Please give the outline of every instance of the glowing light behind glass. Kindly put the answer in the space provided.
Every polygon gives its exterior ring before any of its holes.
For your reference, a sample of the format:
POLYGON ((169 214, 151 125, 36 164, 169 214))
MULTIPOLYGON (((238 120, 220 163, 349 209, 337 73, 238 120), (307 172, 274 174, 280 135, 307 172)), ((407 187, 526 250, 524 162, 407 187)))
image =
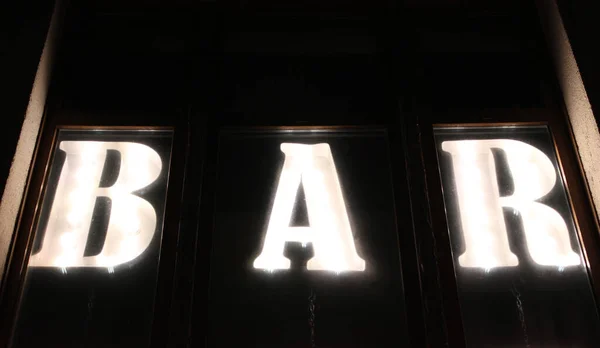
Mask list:
POLYGON ((324 143, 313 145, 283 143, 280 150, 285 154, 285 158, 261 254, 254 261, 254 268, 269 270, 289 269, 291 261, 283 256, 286 242, 312 243, 315 256, 307 262, 307 270, 325 270, 337 272, 348 271, 364 271, 365 263, 357 254, 350 224, 332 154, 329 145, 324 143), (307 209, 310 227, 289 227, 298 189, 301 183, 305 192, 307 209))
POLYGON ((40 267, 60 267, 64 271, 69 267, 107 267, 111 272, 114 266, 130 261, 139 256, 149 245, 156 229, 156 212, 149 202, 130 193, 148 186, 158 178, 162 169, 162 163, 159 155, 151 148, 142 144, 127 142, 62 141, 59 148, 66 152, 66 159, 61 172, 40 252, 31 256, 29 265, 40 267), (110 217, 104 245, 100 253, 94 256, 83 256, 91 226, 93 210, 97 197, 106 197, 111 199, 110 217), (120 172, 113 186, 105 188, 99 188, 108 150, 118 151, 121 156, 120 172))
POLYGON ((502 207, 515 208, 521 215, 529 253, 533 261, 541 265, 562 267, 580 265, 580 257, 572 250, 567 225, 559 213, 550 207, 536 201, 550 192, 556 183, 556 171, 550 159, 540 150, 521 141, 502 139, 474 140, 446 141, 442 143, 442 149, 451 154, 463 233, 466 250, 459 258, 459 264, 464 267, 479 267, 489 269, 496 267, 517 266, 519 261, 509 248, 508 237, 502 207), (505 151, 514 184, 514 192, 511 196, 500 197, 494 157, 492 151, 494 147, 505 151))

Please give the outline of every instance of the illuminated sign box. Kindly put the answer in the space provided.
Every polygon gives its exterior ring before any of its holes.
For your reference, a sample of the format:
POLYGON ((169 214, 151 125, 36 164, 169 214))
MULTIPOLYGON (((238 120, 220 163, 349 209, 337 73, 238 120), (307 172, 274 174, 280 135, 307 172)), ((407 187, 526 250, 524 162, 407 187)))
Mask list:
MULTIPOLYGON (((317 331, 315 342, 316 346, 347 347, 359 341, 377 342, 378 347, 407 346, 408 340, 398 232, 413 233, 403 224, 397 225, 388 140, 385 130, 342 130, 224 131, 220 134, 216 172, 216 184, 209 182, 203 185, 214 185, 215 195, 214 225, 212 225, 208 316, 211 320, 207 346, 239 346, 249 341, 256 346, 304 346, 310 341, 312 324, 317 331)), ((405 199, 397 204, 407 204, 405 199)))
POLYGON ((486 346, 494 342, 498 347, 527 345, 536 346, 555 346, 557 342, 569 342, 569 345, 587 347, 592 341, 597 342, 599 322, 575 223, 551 134, 546 126, 500 126, 496 127, 436 127, 434 133, 447 219, 467 346, 472 347, 486 346))
POLYGON ((172 145, 172 131, 60 130, 57 135, 26 276, 23 295, 16 327, 14 347, 48 344, 57 346, 84 345, 92 341, 101 345, 110 345, 114 338, 135 347, 148 345, 153 315, 154 301, 172 145), (88 323, 89 329, 83 330, 80 323, 88 323), (83 318, 81 307, 87 309, 83 318))

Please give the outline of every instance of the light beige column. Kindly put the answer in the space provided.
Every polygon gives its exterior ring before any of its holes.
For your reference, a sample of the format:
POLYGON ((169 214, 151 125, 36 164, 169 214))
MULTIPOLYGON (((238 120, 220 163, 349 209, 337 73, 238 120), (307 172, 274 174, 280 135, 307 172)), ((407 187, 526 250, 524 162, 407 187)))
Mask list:
POLYGON ((596 212, 600 211, 600 134, 574 54, 557 5, 556 0, 537 0, 538 8, 548 43, 552 53, 556 72, 562 91, 569 119, 584 172, 590 191, 594 207, 596 212))
MULTIPOLYGON (((24 117, 23 123, 13 159, 0 204, 0 280, 5 270, 10 244, 16 227, 25 191, 34 152, 38 138, 42 121, 56 48, 58 39, 59 28, 62 20, 63 1, 57 0, 55 6, 33 84, 28 105, 24 117)), ((7 115, 12 117, 17 115, 7 115)))

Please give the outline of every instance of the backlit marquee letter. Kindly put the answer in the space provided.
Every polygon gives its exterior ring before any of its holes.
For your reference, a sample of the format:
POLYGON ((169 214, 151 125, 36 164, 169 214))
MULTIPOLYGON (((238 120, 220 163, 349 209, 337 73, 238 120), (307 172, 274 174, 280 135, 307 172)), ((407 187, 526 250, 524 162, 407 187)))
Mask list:
POLYGON ((480 267, 488 269, 494 267, 515 266, 519 263, 517 257, 510 251, 502 207, 512 207, 521 214, 528 249, 531 257, 537 264, 562 267, 581 264, 579 256, 572 250, 566 223, 557 211, 548 206, 536 201, 550 192, 556 183, 556 171, 550 159, 540 150, 521 141, 501 139, 492 140, 474 140, 446 141, 442 143, 442 149, 452 155, 452 161, 466 251, 459 258, 460 265, 464 267, 480 267), (514 184, 514 193, 510 196, 500 197, 494 158, 491 150, 495 148, 505 151, 508 164, 514 184))
POLYGON ((160 156, 152 149, 144 144, 124 142, 67 141, 62 141, 59 148, 66 153, 66 159, 62 169, 40 252, 30 257, 30 266, 49 267, 112 267, 132 260, 141 254, 149 246, 156 228, 156 213, 151 203, 131 193, 149 185, 159 177, 162 166, 160 156), (104 244, 100 254, 93 256, 83 256, 88 239, 96 197, 108 197, 111 201, 110 217, 104 244), (108 150, 119 151, 121 159, 119 174, 113 187, 99 188, 108 150))
POLYGON ((307 262, 307 270, 352 271, 364 271, 365 263, 358 255, 355 248, 353 236, 333 158, 329 145, 325 143, 313 145, 283 143, 280 150, 285 154, 285 158, 261 254, 254 261, 254 268, 270 270, 290 268, 290 260, 284 257, 285 242, 300 242, 304 244, 312 242, 315 256, 307 262), (305 193, 308 216, 310 227, 289 227, 298 189, 302 183, 305 193))

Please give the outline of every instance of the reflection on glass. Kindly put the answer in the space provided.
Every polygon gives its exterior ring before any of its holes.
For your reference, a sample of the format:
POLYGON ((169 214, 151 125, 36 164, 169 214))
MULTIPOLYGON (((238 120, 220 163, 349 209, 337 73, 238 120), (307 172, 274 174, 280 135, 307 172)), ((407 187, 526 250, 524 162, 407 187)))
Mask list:
POLYGON ((581 259, 582 254, 565 189, 548 129, 544 126, 527 127, 435 128, 435 136, 461 306, 467 342, 470 347, 502 347, 557 346, 596 347, 600 325, 586 270, 581 259))
POLYGON ((43 345, 66 346, 147 346, 149 337, 160 244, 171 147, 171 131, 68 131, 62 130, 59 135, 32 252, 29 263, 13 346, 24 347, 43 345))

